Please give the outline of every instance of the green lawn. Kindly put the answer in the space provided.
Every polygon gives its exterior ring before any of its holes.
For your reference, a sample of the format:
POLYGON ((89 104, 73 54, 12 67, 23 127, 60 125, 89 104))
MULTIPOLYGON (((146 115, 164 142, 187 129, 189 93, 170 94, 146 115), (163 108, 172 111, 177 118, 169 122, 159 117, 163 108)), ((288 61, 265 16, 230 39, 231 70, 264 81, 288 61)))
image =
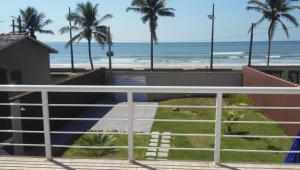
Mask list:
MULTIPOLYGON (((265 150, 270 149, 285 150, 289 150, 292 140, 290 139, 281 139, 273 140, 241 138, 222 138, 222 148, 231 149, 246 149, 265 150)), ((154 122, 152 129, 152 131, 180 133, 191 133, 214 134, 214 123, 192 123, 170 122, 154 122)), ((176 119, 199 120, 215 120, 215 109, 191 109, 185 108, 178 111, 174 111, 170 108, 159 108, 156 115, 155 119, 176 119)), ((282 163, 286 154, 262 153, 227 152, 221 152, 221 161, 232 162, 267 162, 282 163)), ((283 131, 279 126, 275 125, 238 124, 232 127, 236 134, 259 135, 285 135, 283 131)), ((176 136, 172 137, 171 146, 179 148, 214 148, 214 137, 189 137, 176 136)), ((179 151, 171 150, 169 154, 169 159, 174 160, 192 160, 213 161, 213 152, 207 151, 179 151)), ((211 106, 215 105, 215 98, 186 98, 184 99, 177 99, 159 102, 162 105, 211 105, 211 106)), ((240 120, 252 120, 263 121, 268 120, 262 113, 260 110, 242 110, 244 117, 240 120)), ((244 96, 225 98, 224 105, 230 105, 238 103, 252 103, 244 96)), ((148 146, 149 137, 143 136, 135 136, 134 141, 136 146, 148 146)), ((114 144, 116 146, 127 146, 127 135, 115 135, 117 139, 114 144)), ((105 157, 111 158, 127 158, 127 153, 126 149, 120 149, 115 153, 105 157)), ((62 155, 70 157, 70 156, 85 157, 85 155, 75 154, 79 149, 69 149, 62 155)), ((136 159, 144 159, 145 150, 136 149, 134 153, 136 159)), ((223 113, 223 120, 230 110, 224 108, 223 113)), ((227 127, 223 123, 222 127, 223 135, 226 131, 227 127)))
MULTIPOLYGON (((289 150, 292 140, 290 139, 281 139, 267 140, 263 139, 229 138, 222 137, 222 148, 231 149, 243 149, 262 150, 266 150, 270 148, 281 150, 289 150)), ((152 128, 153 131, 180 133, 193 133, 214 134, 214 123, 169 123, 155 122, 152 128)), ((159 108, 156 115, 156 119, 182 119, 205 120, 215 120, 215 109, 181 109, 178 111, 174 111, 169 108, 159 108)), ((230 152, 222 152, 221 157, 221 161, 244 162, 271 162, 282 163, 285 157, 285 154, 279 154, 269 153, 265 154, 261 153, 252 153, 230 152)), ((238 124, 237 124, 233 127, 235 134, 260 135, 285 135, 283 131, 279 126, 275 125, 238 124)), ((214 148, 214 137, 182 137, 176 136, 172 138, 172 147, 185 148, 214 148)), ((172 150, 169 155, 169 159, 178 160, 198 160, 213 161, 213 152, 205 151, 178 151, 172 150)), ((215 105, 215 99, 211 98, 190 98, 188 99, 175 99, 161 102, 162 105, 215 105)), ((262 113, 260 110, 243 110, 244 117, 240 120, 263 121, 268 120, 262 113)), ((223 120, 230 110, 225 108, 223 111, 223 120)), ((224 99, 224 105, 228 105, 228 103, 232 103, 232 99, 224 99)), ((227 128, 223 123, 222 127, 223 135, 227 128)))

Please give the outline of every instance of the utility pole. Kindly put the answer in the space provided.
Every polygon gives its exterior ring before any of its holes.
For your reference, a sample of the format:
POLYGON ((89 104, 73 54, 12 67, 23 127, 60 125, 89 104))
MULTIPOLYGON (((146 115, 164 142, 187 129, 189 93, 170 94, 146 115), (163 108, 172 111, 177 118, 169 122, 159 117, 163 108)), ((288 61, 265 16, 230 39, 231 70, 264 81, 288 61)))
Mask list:
POLYGON ((249 53, 248 67, 251 67, 252 54, 253 40, 254 25, 254 23, 252 23, 251 30, 250 42, 249 53))
POLYGON ((19 14, 18 19, 18 24, 19 34, 23 33, 22 32, 21 22, 21 18, 19 14))
POLYGON ((13 18, 12 23, 12 30, 14 31, 12 31, 14 35, 15 33, 15 20, 13 18))
MULTIPOLYGON (((70 45, 71 55, 71 64, 72 72, 74 73, 75 72, 74 63, 73 48, 73 44, 72 40, 70 45)), ((70 39, 71 41, 73 37, 72 36, 72 25, 70 15, 71 17, 71 10, 69 6, 69 14, 68 18, 69 22, 69 26, 70 30, 69 31, 70 35, 70 39)))
POLYGON ((210 65, 210 70, 213 71, 213 61, 214 53, 213 55, 214 49, 214 32, 215 18, 216 20, 215 14, 215 10, 214 6, 215 7, 213 3, 213 8, 212 15, 208 15, 209 19, 213 20, 212 21, 212 29, 211 44, 211 50, 210 65))
POLYGON ((110 27, 107 27, 108 35, 108 42, 107 40, 108 44, 108 49, 107 56, 109 59, 109 84, 112 85, 112 56, 114 55, 112 49, 111 50, 112 44, 112 40, 111 36, 110 27))

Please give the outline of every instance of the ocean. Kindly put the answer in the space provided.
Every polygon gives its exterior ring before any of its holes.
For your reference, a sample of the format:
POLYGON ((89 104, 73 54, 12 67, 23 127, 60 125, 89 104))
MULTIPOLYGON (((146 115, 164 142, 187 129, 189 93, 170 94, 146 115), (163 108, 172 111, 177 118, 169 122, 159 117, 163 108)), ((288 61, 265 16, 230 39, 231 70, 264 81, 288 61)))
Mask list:
MULTIPOLYGON (((154 67, 159 68, 208 68, 210 64, 210 42, 204 43, 160 43, 154 46, 154 67)), ((112 59, 112 64, 114 68, 150 68, 150 44, 146 43, 115 43, 112 48, 114 55, 112 59)), ((248 63, 249 43, 247 42, 215 42, 214 59, 214 63, 215 67, 224 68, 240 68, 248 63)), ((271 61, 270 65, 300 65, 300 41, 280 41, 272 43, 271 61)), ((70 68, 70 49, 66 49, 63 43, 47 43, 52 47, 58 50, 58 54, 51 54, 50 58, 51 68, 70 68)), ((88 56, 88 48, 86 43, 74 44, 74 57, 75 67, 80 68, 90 68, 88 56)), ((255 42, 253 45, 252 65, 266 65, 267 61, 267 42, 255 42)), ((99 45, 93 42, 92 47, 92 55, 94 63, 96 67, 108 67, 108 59, 106 55, 107 48, 103 48, 99 45)))

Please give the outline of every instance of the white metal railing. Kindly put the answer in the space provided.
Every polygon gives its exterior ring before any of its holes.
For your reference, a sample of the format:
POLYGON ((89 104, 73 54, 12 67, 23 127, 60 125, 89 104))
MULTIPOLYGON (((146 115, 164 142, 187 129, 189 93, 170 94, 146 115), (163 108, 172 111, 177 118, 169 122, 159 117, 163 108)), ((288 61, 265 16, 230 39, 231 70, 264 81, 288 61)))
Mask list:
MULTIPOLYGON (((221 149, 221 142, 222 137, 231 138, 238 138, 242 137, 247 138, 277 138, 296 139, 300 138, 299 136, 270 136, 248 135, 222 135, 221 127, 222 123, 253 124, 300 124, 300 122, 287 122, 265 121, 222 121, 222 113, 223 109, 261 109, 266 110, 271 109, 275 110, 290 109, 300 109, 300 107, 279 107, 223 106, 223 94, 300 94, 300 89, 295 87, 291 88, 283 87, 184 87, 148 86, 51 86, 21 85, 0 85, 0 92, 40 92, 42 97, 42 103, 0 103, 0 106, 42 106, 43 117, 0 117, 0 119, 17 120, 43 120, 44 131, 8 130, 0 130, 0 133, 35 133, 44 134, 45 144, 30 144, 6 142, 0 144, 2 146, 40 146, 45 147, 46 159, 52 159, 51 147, 64 148, 74 148, 103 149, 113 148, 118 149, 128 149, 128 161, 134 161, 134 149, 147 149, 151 147, 135 146, 133 140, 134 135, 151 135, 151 133, 135 133, 133 130, 134 121, 180 122, 203 123, 215 123, 215 134, 194 134, 172 133, 171 136, 186 136, 209 137, 215 137, 214 148, 168 148, 171 150, 183 150, 206 151, 214 151, 214 163, 220 163, 220 152, 252 152, 275 153, 300 153, 299 151, 257 150, 233 149, 221 149), (216 106, 178 106, 164 105, 138 104, 134 104, 133 97, 134 93, 159 93, 208 94, 212 94, 216 95, 216 106), (174 107, 183 108, 200 108, 215 109, 215 120, 190 120, 168 119, 134 119, 133 114, 134 106, 139 107, 151 107, 170 108, 174 107), (127 104, 118 105, 110 104, 52 104, 48 102, 48 92, 77 92, 112 93, 127 93, 127 104), (51 134, 117 134, 128 135, 128 146, 83 146, 55 145, 51 144, 51 134), (103 120, 101 119, 114 120, 126 120, 128 123, 128 132, 104 132, 56 131, 50 131, 50 120, 69 120, 92 121, 103 120), (49 117, 49 106, 66 107, 128 107, 128 119, 114 118, 57 118, 49 117)), ((150 148, 161 149, 160 147, 152 147, 150 148)))

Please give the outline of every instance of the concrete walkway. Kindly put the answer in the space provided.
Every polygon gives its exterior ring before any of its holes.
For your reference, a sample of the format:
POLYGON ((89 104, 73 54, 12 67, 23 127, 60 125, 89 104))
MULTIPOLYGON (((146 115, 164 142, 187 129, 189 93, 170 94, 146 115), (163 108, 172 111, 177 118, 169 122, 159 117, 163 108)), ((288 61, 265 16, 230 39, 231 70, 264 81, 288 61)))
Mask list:
MULTIPOLYGON (((89 130, 94 131, 110 131, 127 132, 128 126, 127 120, 100 120, 89 130)), ((133 114, 134 119, 154 119, 157 109, 157 107, 136 107, 135 105, 134 110, 134 116, 133 114)), ((127 119, 128 117, 128 108, 126 107, 121 107, 115 106, 107 113, 102 117, 105 118, 116 118, 127 119)), ((151 130, 153 123, 153 121, 134 121, 134 132, 149 133, 151 130)), ((157 106, 158 104, 159 103, 149 102, 146 103, 138 102, 133 103, 136 105, 146 105, 144 104, 157 106)), ((117 105, 126 105, 126 103, 120 103, 117 105)))
MULTIPOLYGON (((127 131, 127 121, 102 120, 98 121, 70 121, 63 127, 58 131, 84 131, 82 132, 89 131, 116 131, 123 132, 127 131)), ((120 107, 114 106, 116 107, 92 107, 88 108, 85 112, 77 116, 77 118, 118 118, 127 119, 128 112, 128 108, 123 106, 124 107, 120 107)), ((156 113, 157 107, 134 107, 134 118, 154 119, 156 113)), ((51 141, 53 145, 64 145, 68 144, 79 136, 78 135, 64 134, 51 134, 51 141)), ((141 132, 145 133, 150 132, 153 122, 154 121, 134 121, 134 132, 141 132)), ((44 147, 35 147, 33 152, 39 155, 44 155, 44 147)), ((61 148, 52 148, 53 153, 59 153, 61 150, 61 148)), ((154 105, 158 105, 158 103, 150 103, 134 103, 135 105, 140 104, 154 105)), ((109 103, 109 101, 102 101, 97 104, 105 104, 109 103)), ((126 105, 126 103, 120 103, 117 105, 126 105)), ((114 104, 113 102, 109 104, 114 104)))

